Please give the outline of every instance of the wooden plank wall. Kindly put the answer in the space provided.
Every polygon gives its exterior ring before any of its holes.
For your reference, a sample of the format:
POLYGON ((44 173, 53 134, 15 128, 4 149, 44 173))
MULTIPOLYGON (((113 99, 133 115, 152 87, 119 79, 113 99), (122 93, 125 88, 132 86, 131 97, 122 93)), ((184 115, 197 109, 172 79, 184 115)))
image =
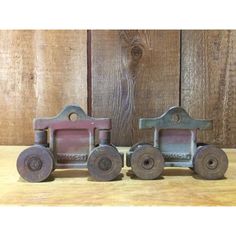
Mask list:
POLYGON ((213 118, 215 130, 202 132, 199 136, 203 142, 209 142, 224 147, 236 147, 236 31, 195 31, 121 30, 63 31, 0 31, 0 144, 26 145, 33 143, 32 121, 33 117, 56 115, 64 105, 72 103, 80 104, 88 113, 98 117, 111 117, 113 121, 112 139, 115 145, 130 145, 138 141, 152 141, 152 131, 138 131, 138 118, 156 116, 162 114, 169 106, 182 105, 194 118, 213 118))
POLYGON ((1 110, 0 115, 0 144, 3 145, 9 144, 20 145, 32 144, 33 138, 32 121, 34 117, 47 116, 55 115, 62 107, 68 103, 80 103, 83 108, 87 108, 87 31, 0 31, 0 106, 1 110))
POLYGON ((93 31, 91 39, 92 65, 92 114, 99 117, 104 116, 111 117, 113 121, 112 140, 115 145, 131 145, 136 142, 141 141, 150 141, 153 139, 152 130, 146 131, 139 131, 138 126, 138 119, 141 117, 147 117, 161 115, 169 106, 179 105, 179 82, 180 56, 179 54, 180 50, 179 31, 93 31))
POLYGON ((205 142, 213 143, 223 147, 236 147, 236 31, 182 31, 182 66, 181 89, 181 105, 186 108, 193 117, 205 118, 209 118, 213 119, 214 129, 210 131, 204 131, 199 134, 199 138, 205 142))

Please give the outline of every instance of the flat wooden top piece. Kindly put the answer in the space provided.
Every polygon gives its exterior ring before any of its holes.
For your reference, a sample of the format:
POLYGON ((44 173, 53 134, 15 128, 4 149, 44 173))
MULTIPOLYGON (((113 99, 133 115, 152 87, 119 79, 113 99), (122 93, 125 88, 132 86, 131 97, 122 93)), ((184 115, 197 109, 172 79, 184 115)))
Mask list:
MULTIPOLYGON (((95 182, 91 180, 87 170, 56 170, 52 175, 48 182, 38 183, 29 183, 22 180, 19 176, 16 169, 16 160, 20 152, 27 147, 24 146, 0 146, 0 205, 82 205, 116 205, 121 206, 134 205, 138 206, 151 205, 174 205, 189 206, 202 205, 200 206, 236 205, 236 149, 225 149, 229 159, 229 166, 225 179, 213 181, 199 179, 191 170, 184 168, 166 168, 161 179, 155 180, 139 180, 134 177, 126 166, 122 171, 123 177, 116 181, 110 182, 95 182)), ((119 150, 125 152, 129 148, 119 148, 119 150)))
POLYGON ((67 105, 55 116, 51 117, 37 118, 34 119, 33 124, 33 128, 36 129, 41 130, 50 128, 56 125, 59 129, 62 127, 66 128, 67 126, 71 128, 71 126, 75 128, 80 128, 81 126, 84 128, 92 128, 94 129, 95 127, 99 129, 111 129, 111 119, 109 118, 96 118, 88 116, 79 105, 67 105), (71 119, 71 115, 75 115, 75 120, 71 119))
POLYGON ((182 107, 179 107, 175 106, 177 107, 172 107, 167 111, 159 117, 153 118, 140 118, 139 121, 139 128, 142 129, 148 128, 169 129, 212 129, 212 124, 213 126, 212 120, 204 120, 194 119, 191 117, 189 115, 182 107))

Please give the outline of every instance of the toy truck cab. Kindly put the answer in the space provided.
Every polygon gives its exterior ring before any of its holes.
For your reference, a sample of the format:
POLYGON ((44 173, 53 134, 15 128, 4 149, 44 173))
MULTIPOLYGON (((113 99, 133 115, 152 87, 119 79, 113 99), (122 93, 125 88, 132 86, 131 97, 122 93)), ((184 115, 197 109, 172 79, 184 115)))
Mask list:
POLYGON ((132 147, 127 155, 127 166, 131 166, 134 173, 139 177, 143 179, 154 179, 161 175, 164 167, 188 167, 192 169, 203 178, 210 179, 218 179, 223 177, 227 169, 228 163, 227 157, 224 152, 220 149, 211 145, 200 146, 197 142, 197 130, 209 129, 212 128, 212 120, 198 120, 192 119, 184 109, 180 107, 173 107, 161 116, 156 118, 143 118, 139 120, 139 129, 145 129, 154 128, 154 145, 142 143, 137 144, 132 147))
POLYGON ((35 145, 23 151, 20 155, 17 162, 17 167, 20 174, 23 178, 31 182, 39 182, 45 180, 51 173, 54 169, 87 168, 92 177, 97 180, 111 180, 117 177, 121 171, 123 160, 123 155, 119 153, 115 147, 110 142, 111 119, 107 118, 95 118, 87 116, 83 110, 78 106, 74 105, 70 105, 65 107, 57 116, 50 118, 38 118, 34 120, 35 141, 35 145), (95 145, 95 135, 96 131, 98 132, 99 142, 99 146, 95 145))

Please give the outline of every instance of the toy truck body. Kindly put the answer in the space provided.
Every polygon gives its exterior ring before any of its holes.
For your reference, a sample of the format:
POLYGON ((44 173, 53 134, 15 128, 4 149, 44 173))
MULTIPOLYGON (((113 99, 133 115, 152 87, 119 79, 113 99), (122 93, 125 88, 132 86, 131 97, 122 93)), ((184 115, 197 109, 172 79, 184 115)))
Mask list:
MULTIPOLYGON (((112 145, 110 140, 111 130, 111 119, 107 118, 94 118, 86 115, 80 107, 75 105, 71 105, 65 107, 57 116, 48 118, 38 118, 34 120, 35 144, 21 152, 17 160, 17 168, 20 175, 26 180, 30 182, 40 182, 46 180, 55 169, 87 168, 93 179, 100 181, 106 181, 113 180, 118 177, 123 166, 123 154, 118 152, 115 146, 112 145), (96 134, 98 134, 99 145, 95 144, 96 134)), ((139 123, 139 129, 154 129, 154 137, 153 144, 145 143, 137 143, 130 149, 126 156, 126 165, 131 168, 136 176, 142 179, 156 179, 162 174, 164 167, 186 167, 190 168, 201 177, 207 179, 218 179, 223 178, 228 166, 228 160, 224 151, 212 145, 201 144, 197 142, 197 130, 209 129, 212 128, 212 120, 198 120, 192 119, 184 109, 180 107, 173 107, 161 116, 156 118, 140 118, 139 123)))
POLYGON ((110 144, 111 119, 107 118, 95 118, 87 116, 79 106, 73 105, 65 107, 56 117, 48 118, 38 118, 34 120, 35 141, 35 145, 24 151, 20 155, 17 163, 18 171, 23 178, 31 182, 39 182, 46 179, 54 169, 88 168, 89 172, 95 180, 111 180, 117 177, 123 164, 123 155, 119 153, 115 147, 110 144), (95 135, 98 131, 99 143, 99 147, 95 143, 95 135))
POLYGON ((192 169, 202 177, 208 179, 215 179, 222 178, 228 166, 228 161, 226 155, 222 150, 210 145, 201 145, 197 143, 197 130, 210 129, 212 128, 212 120, 198 120, 192 119, 184 109, 180 107, 173 107, 161 116, 156 118, 141 118, 139 121, 139 129, 154 129, 154 140, 153 145, 145 143, 142 143, 134 145, 127 154, 126 165, 131 166, 135 174, 139 177, 145 179, 151 179, 156 178, 161 174, 164 167, 188 167, 192 169))

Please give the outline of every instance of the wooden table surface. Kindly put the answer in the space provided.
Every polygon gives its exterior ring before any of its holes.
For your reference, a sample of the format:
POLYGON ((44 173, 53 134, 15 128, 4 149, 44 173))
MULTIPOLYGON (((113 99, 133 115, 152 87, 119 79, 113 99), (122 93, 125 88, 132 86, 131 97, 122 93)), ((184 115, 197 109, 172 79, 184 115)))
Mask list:
MULTIPOLYGON (((47 182, 39 183, 30 183, 26 182, 20 178, 16 169, 16 160, 19 153, 27 147, 23 146, 0 146, 0 204, 3 205, 116 205, 120 206, 129 205, 170 205, 193 206, 197 205, 206 206, 217 206, 221 205, 226 206, 236 205, 236 150, 232 149, 225 149, 229 159, 229 167, 224 180, 213 181, 201 180, 189 169, 173 168, 165 168, 162 179, 154 180, 137 180, 125 167, 122 171, 121 178, 112 182, 96 182, 91 180, 87 170, 56 170, 47 182)), ((120 148, 121 151, 125 151, 129 148, 120 148)))

